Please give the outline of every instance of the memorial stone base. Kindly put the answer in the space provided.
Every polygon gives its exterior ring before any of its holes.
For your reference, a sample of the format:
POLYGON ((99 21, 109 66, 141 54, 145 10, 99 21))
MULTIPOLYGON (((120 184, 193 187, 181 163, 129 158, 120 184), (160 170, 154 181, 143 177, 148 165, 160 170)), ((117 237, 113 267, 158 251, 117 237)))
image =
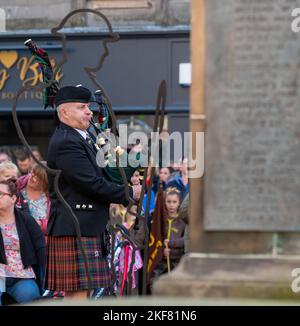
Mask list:
POLYGON ((154 283, 153 291, 154 295, 171 296, 209 298, 236 298, 259 299, 300 300, 300 293, 295 293, 292 289, 292 281, 296 286, 297 282, 296 277, 292 275, 292 271, 296 268, 300 267, 300 256, 294 255, 289 256, 255 255, 241 255, 209 254, 191 253, 182 258, 181 262, 175 270, 168 274, 163 275, 158 281, 154 283))

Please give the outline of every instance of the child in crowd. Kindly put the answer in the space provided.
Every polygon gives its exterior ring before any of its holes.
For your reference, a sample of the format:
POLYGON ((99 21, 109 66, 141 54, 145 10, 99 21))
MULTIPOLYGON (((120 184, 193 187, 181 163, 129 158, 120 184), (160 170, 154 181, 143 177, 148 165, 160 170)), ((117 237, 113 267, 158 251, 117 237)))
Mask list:
POLYGON ((168 188, 165 193, 165 198, 166 216, 163 216, 164 230, 165 239, 164 240, 163 259, 158 267, 154 270, 153 279, 154 280, 161 275, 167 272, 169 272, 177 266, 181 258, 184 254, 184 233, 186 225, 183 220, 178 218, 179 214, 178 214, 181 202, 181 198, 180 191, 175 188, 168 188))
POLYGON ((125 207, 121 204, 110 204, 110 217, 109 224, 113 226, 114 226, 117 224, 123 224, 125 217, 126 211, 126 207, 125 207))
POLYGON ((185 224, 182 220, 178 218, 179 214, 178 214, 181 202, 180 191, 175 188, 167 188, 166 194, 165 203, 168 215, 165 221, 165 235, 167 236, 164 242, 164 256, 170 259, 171 270, 178 264, 181 257, 184 253, 184 236, 185 224))

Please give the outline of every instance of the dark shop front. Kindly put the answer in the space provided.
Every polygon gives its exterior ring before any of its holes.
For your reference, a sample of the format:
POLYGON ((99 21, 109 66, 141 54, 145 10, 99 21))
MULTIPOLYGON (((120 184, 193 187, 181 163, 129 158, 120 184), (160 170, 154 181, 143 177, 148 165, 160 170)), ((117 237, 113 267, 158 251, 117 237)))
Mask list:
MULTIPOLYGON (((189 91, 189 84, 184 81, 187 77, 185 71, 190 62, 189 45, 189 30, 158 30, 139 32, 120 32, 120 41, 108 43, 109 55, 105 58, 102 68, 97 74, 97 80, 104 88, 111 101, 117 119, 127 123, 134 130, 152 129, 157 92, 161 80, 166 80, 167 84, 166 122, 165 127, 170 132, 177 131, 181 132, 188 131, 189 91)), ((16 34, 0 36, 1 41, 0 50, 0 147, 7 146, 12 147, 21 145, 13 124, 11 112, 15 95, 22 86, 36 86, 41 84, 41 73, 23 42, 30 37, 41 47, 47 50, 54 66, 62 61, 62 40, 49 34, 16 34)), ((104 50, 102 39, 105 35, 91 32, 79 33, 72 32, 66 35, 66 47, 67 61, 63 64, 56 77, 59 81, 60 86, 81 84, 95 91, 94 87, 83 67, 95 67, 104 50)), ((40 148, 42 155, 46 155, 49 138, 55 126, 53 109, 44 110, 42 102, 42 92, 33 89, 22 93, 17 102, 17 111, 21 126, 29 144, 40 148)))

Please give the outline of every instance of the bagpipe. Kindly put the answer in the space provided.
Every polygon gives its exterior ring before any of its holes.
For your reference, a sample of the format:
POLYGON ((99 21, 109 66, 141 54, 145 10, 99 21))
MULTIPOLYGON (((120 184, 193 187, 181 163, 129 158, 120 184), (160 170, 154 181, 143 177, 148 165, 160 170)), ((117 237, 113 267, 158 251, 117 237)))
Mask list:
MULTIPOLYGON (((97 152, 97 164, 103 168, 108 179, 119 184, 123 184, 124 182, 117 165, 117 161, 122 160, 122 166, 125 172, 127 182, 130 182, 130 179, 134 172, 138 168, 129 166, 127 160, 127 154, 126 150, 117 145, 116 139, 119 136, 116 129, 115 135, 112 131, 112 120, 105 96, 102 90, 99 89, 94 92, 92 100, 97 104, 97 109, 92 111, 93 115, 90 121, 90 126, 87 131, 90 137, 89 138, 97 152), (124 160, 126 161, 124 165, 124 160)), ((49 107, 54 108, 54 99, 59 90, 59 84, 53 75, 54 74, 52 65, 48 55, 47 51, 38 46, 32 39, 28 39, 23 43, 30 51, 36 62, 38 62, 42 75, 43 83, 45 86, 43 90, 43 104, 45 110, 49 107)))
POLYGON ((27 46, 35 60, 39 65, 40 70, 41 68, 43 83, 50 86, 48 86, 43 89, 43 104, 45 110, 49 106, 54 108, 54 100, 57 93, 59 89, 58 82, 53 76, 53 69, 47 52, 43 49, 38 47, 32 40, 33 39, 29 39, 24 42, 25 47, 27 46))

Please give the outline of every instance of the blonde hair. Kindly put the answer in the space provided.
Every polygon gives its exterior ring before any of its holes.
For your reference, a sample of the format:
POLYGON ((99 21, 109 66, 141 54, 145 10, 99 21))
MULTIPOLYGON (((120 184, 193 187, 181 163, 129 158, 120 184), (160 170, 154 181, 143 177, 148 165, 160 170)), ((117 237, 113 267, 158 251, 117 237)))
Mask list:
MULTIPOLYGON (((124 218, 124 222, 128 224, 129 224, 130 227, 134 222, 136 218, 137 217, 129 212, 131 211, 127 211, 124 218)), ((133 205, 131 208, 131 210, 133 213, 137 213, 137 205, 133 205)))
POLYGON ((110 208, 110 217, 112 224, 116 224, 119 223, 123 224, 125 219, 126 211, 126 207, 125 207, 121 204, 112 204, 110 208))
POLYGON ((19 172, 18 167, 13 163, 9 161, 5 161, 5 162, 0 163, 0 180, 4 177, 5 173, 9 170, 10 171, 14 171, 17 176, 18 176, 19 172))
POLYGON ((180 205, 182 200, 181 196, 181 192, 175 187, 170 187, 166 189, 165 192, 165 198, 169 195, 177 195, 179 199, 179 201, 180 205))

